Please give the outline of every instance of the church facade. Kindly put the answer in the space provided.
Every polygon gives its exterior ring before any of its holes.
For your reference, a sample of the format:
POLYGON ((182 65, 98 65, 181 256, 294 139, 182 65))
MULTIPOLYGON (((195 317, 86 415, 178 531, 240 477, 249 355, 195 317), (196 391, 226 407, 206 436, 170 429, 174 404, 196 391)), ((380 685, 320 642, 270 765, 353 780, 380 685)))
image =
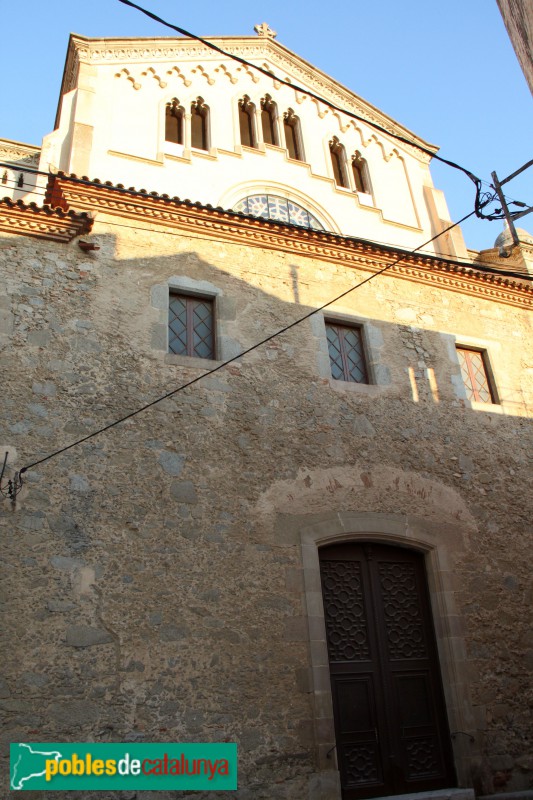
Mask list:
POLYGON ((6 577, 2 706, 6 719, 4 741, 238 742, 240 798, 345 800, 440 791, 459 800, 531 788, 531 677, 530 472, 533 383, 529 347, 533 240, 525 231, 512 251, 504 237, 488 251, 468 251, 457 227, 430 241, 451 225, 443 194, 433 186, 428 163, 435 148, 279 44, 268 26, 258 26, 258 36, 209 40, 263 71, 188 39, 93 40, 71 36, 55 126, 39 148, 1 140, 3 199, 0 203, 0 357, 4 379, 3 482, 26 466, 18 496, 2 507, 6 577), (88 435, 134 412, 128 419, 85 440, 88 435))

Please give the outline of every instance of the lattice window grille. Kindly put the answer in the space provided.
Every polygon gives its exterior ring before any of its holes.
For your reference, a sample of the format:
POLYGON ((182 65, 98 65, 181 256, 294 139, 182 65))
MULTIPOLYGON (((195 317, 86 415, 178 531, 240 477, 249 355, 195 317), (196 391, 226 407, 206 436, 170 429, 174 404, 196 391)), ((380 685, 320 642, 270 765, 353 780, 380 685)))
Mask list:
POLYGON ((213 303, 210 299, 171 294, 169 305, 169 351, 176 354, 209 359, 214 358, 214 326, 213 303))
POLYGON ((457 353, 461 370, 461 374, 466 391, 468 400, 484 403, 495 403, 494 396, 490 384, 488 376, 483 352, 469 349, 457 348, 457 353))
POLYGON ((326 323, 326 330, 332 377, 338 380, 365 384, 369 382, 361 332, 360 328, 344 326, 326 323))

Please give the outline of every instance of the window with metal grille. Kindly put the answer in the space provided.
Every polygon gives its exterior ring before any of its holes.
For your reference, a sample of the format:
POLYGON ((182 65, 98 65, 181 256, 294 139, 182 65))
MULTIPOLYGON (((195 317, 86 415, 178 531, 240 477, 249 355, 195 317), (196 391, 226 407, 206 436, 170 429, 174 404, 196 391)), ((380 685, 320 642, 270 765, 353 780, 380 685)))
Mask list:
POLYGON ((462 378, 466 389, 467 397, 470 401, 474 401, 491 404, 496 402, 495 394, 491 385, 487 368, 488 364, 485 351, 456 347, 462 378))
POLYGON ((332 376, 334 379, 365 384, 369 383, 361 328, 353 326, 346 326, 326 321, 326 331, 332 376))
POLYGON ((210 298, 197 297, 171 293, 169 300, 169 352, 177 354, 210 359, 215 359, 214 336, 214 313, 213 302, 210 298))

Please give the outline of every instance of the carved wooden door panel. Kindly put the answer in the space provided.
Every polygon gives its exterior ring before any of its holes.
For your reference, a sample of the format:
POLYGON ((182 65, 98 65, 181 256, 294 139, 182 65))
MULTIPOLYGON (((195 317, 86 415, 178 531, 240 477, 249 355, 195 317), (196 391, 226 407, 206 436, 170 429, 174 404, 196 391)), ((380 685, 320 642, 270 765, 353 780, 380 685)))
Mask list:
POLYGON ((337 752, 344 800, 447 788, 456 784, 423 558, 421 554, 407 549, 375 544, 342 544, 320 549, 321 574, 336 732, 337 752))

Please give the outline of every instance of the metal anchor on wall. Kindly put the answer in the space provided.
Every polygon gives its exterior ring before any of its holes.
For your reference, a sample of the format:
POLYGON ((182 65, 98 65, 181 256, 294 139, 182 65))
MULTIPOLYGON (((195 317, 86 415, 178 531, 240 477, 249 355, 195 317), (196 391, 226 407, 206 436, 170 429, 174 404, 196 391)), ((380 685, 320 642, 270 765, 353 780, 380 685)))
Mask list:
POLYGON ((10 478, 4 481, 4 476, 6 471, 7 463, 9 455, 9 451, 6 451, 5 454, 2 467, 0 474, 0 493, 4 498, 9 499, 14 507, 16 502, 16 498, 23 485, 23 481, 20 472, 16 471, 13 478, 10 478))

